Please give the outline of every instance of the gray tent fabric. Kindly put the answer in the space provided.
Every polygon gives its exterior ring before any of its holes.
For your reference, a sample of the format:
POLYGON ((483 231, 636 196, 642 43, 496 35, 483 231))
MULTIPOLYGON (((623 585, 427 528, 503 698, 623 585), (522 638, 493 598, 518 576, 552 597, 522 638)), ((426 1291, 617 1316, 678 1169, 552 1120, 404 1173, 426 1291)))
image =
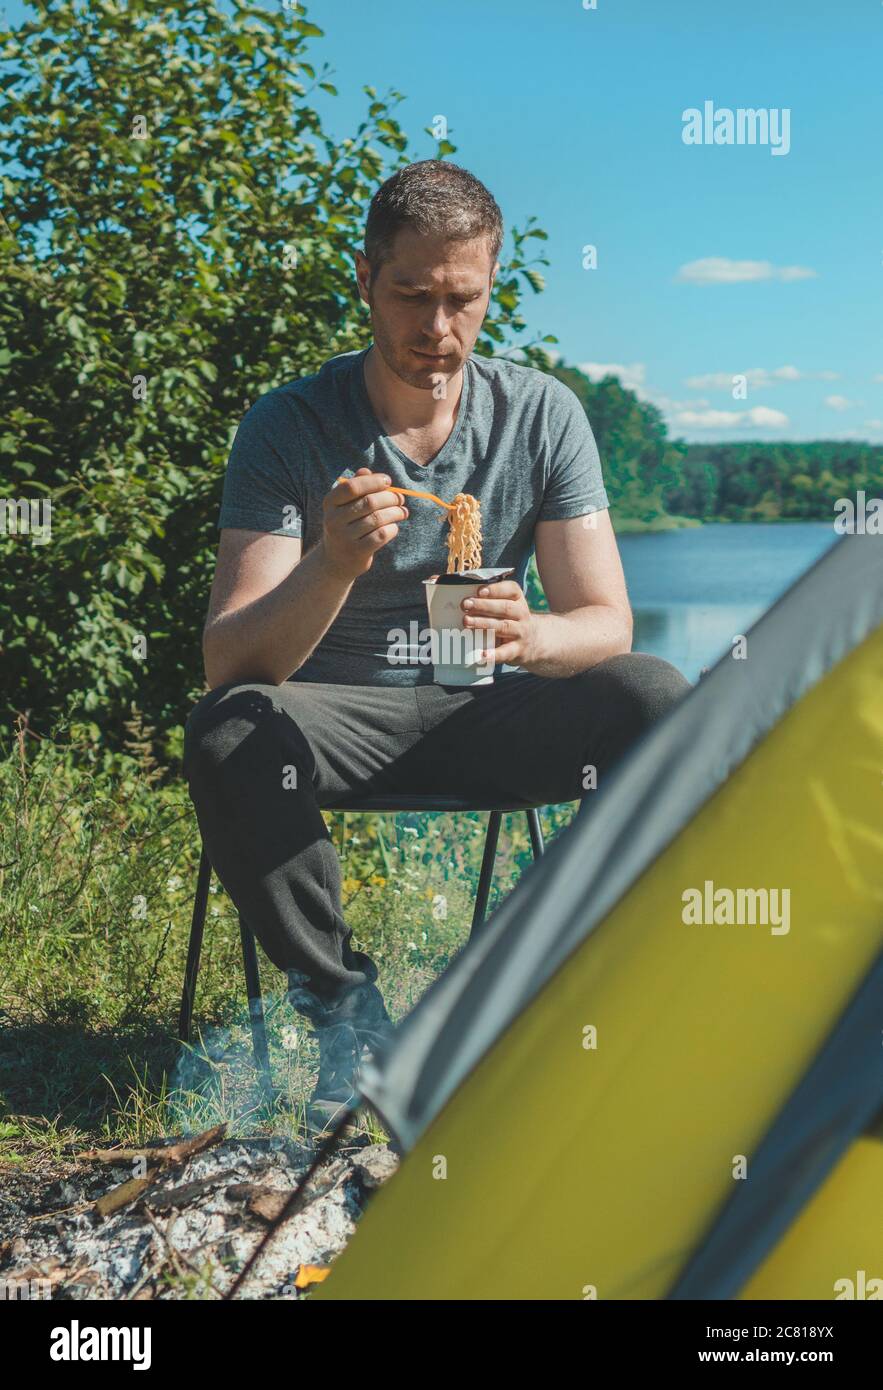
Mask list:
POLYGON ((662 721, 645 735, 540 859, 526 869, 517 887, 404 1020, 384 1055, 364 1067, 360 1090, 407 1153, 462 1082, 568 958, 790 708, 883 622, 883 567, 879 537, 844 536, 761 617, 748 634, 750 660, 734 660, 728 654, 662 721))
POLYGON ((673 1300, 732 1299, 757 1269, 856 1137, 871 1124, 883 1104, 883 1049, 879 1040, 883 1013, 883 957, 882 953, 830 1036, 751 1159, 749 1182, 740 1182, 667 1297, 673 1300))

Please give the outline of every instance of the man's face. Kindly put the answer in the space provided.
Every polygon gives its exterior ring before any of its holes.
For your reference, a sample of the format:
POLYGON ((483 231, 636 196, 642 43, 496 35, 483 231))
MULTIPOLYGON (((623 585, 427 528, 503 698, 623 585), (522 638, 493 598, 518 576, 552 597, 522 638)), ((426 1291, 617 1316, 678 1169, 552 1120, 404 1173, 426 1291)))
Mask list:
POLYGON ((360 252, 356 252, 359 293, 371 310, 374 342, 388 367, 406 384, 432 390, 439 378, 449 379, 458 371, 473 348, 487 311, 491 287, 499 266, 492 266, 487 240, 456 241, 419 235, 405 227, 396 236, 391 257, 373 276, 368 262, 360 252))

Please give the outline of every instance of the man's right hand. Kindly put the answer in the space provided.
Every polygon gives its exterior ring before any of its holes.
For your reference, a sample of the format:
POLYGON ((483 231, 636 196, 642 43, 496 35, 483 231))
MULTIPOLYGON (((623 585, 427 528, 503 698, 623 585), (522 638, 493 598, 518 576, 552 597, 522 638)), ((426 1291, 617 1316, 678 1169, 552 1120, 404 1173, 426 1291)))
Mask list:
POLYGON ((323 500, 323 547, 327 563, 332 570, 351 580, 368 571, 377 552, 399 533, 398 523, 410 515, 399 494, 392 488, 387 475, 374 473, 364 466, 353 477, 340 480, 323 500))

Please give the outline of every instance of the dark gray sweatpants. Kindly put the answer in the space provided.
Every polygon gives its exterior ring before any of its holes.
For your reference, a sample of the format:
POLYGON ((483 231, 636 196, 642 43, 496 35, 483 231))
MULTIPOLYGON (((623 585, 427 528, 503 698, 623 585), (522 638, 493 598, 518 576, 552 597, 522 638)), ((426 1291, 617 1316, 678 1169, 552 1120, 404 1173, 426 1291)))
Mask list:
POLYGON ((493 684, 463 688, 435 684, 407 687, 356 686, 289 681, 278 686, 258 683, 222 685, 204 696, 190 713, 185 730, 184 768, 207 852, 218 877, 272 960, 279 968, 298 971, 319 1000, 330 1005, 351 988, 377 978, 373 961, 352 949, 342 913, 340 865, 320 811, 348 796, 391 793, 438 794, 474 799, 479 804, 555 804, 583 798, 587 767, 597 768, 598 787, 626 749, 690 687, 684 677, 670 664, 644 653, 612 657, 576 676, 556 680, 519 672, 497 676, 493 684))

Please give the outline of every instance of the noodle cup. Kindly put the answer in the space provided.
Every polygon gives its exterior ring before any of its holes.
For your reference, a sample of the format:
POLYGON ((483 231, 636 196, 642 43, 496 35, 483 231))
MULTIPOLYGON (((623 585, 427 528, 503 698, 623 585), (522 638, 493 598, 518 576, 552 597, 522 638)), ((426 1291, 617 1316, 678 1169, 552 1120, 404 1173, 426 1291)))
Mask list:
POLYGON ((514 568, 481 568, 450 574, 423 581, 426 595, 432 646, 431 650, 435 679, 438 684, 466 686, 493 683, 494 662, 483 656, 484 651, 494 645, 494 630, 463 627, 464 614, 461 605, 464 598, 476 596, 479 588, 488 583, 514 576, 514 568))

